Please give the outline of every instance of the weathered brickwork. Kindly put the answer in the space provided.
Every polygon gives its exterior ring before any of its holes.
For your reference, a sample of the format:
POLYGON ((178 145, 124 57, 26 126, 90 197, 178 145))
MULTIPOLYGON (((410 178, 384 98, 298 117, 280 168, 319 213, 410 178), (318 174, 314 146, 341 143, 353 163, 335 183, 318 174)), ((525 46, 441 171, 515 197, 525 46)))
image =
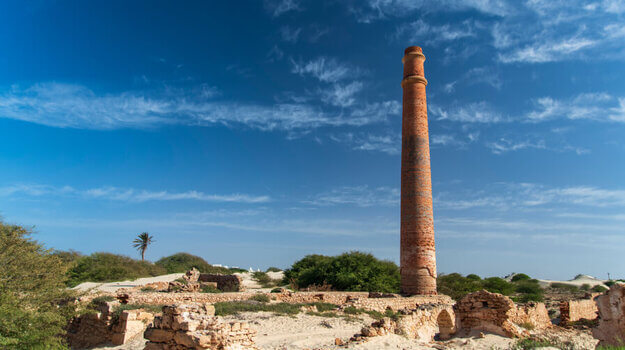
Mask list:
POLYGON ((466 295, 453 307, 456 315, 456 327, 463 333, 467 334, 473 331, 484 331, 508 337, 518 337, 528 335, 528 330, 521 326, 530 326, 534 329, 544 329, 552 326, 546 307, 543 303, 534 303, 518 306, 509 298, 500 294, 492 293, 483 290, 466 295))
POLYGON ((144 304, 163 305, 194 302, 203 303, 210 303, 247 300, 254 295, 264 294, 277 301, 289 303, 301 303, 324 302, 347 307, 347 306, 383 312, 388 309, 396 311, 408 308, 412 309, 425 304, 435 304, 452 305, 454 301, 449 297, 444 295, 403 297, 383 298, 369 298, 369 293, 365 292, 302 292, 268 293, 242 292, 232 293, 132 293, 122 292, 116 296, 125 303, 136 304, 144 304))
POLYGON ((598 311, 598 317, 599 321, 597 327, 592 329, 593 336, 600 341, 599 345, 605 345, 622 346, 625 341, 625 284, 615 283, 606 293, 595 298, 598 311))
POLYGON ((433 215, 432 192, 426 94, 427 81, 424 76, 424 64, 425 58, 420 47, 410 47, 405 50, 403 61, 404 69, 402 84, 403 92, 402 137, 401 192, 401 238, 400 261, 401 283, 402 293, 409 295, 431 295, 436 294, 436 266, 433 215))
POLYGON ((164 306, 162 316, 155 317, 152 326, 145 331, 144 336, 148 341, 145 347, 146 350, 164 350, 207 349, 222 350, 257 349, 254 345, 255 330, 251 329, 247 323, 235 322, 224 322, 220 317, 214 316, 215 310, 211 304, 184 304, 184 305, 164 306))
POLYGON ((456 331, 454 312, 451 305, 433 304, 426 304, 413 309, 404 309, 400 311, 401 315, 395 320, 388 318, 384 318, 378 321, 374 322, 369 326, 363 327, 360 334, 356 334, 351 341, 358 341, 362 337, 370 337, 381 336, 389 334, 396 334, 404 336, 408 338, 425 342, 429 342, 437 338, 441 340, 449 339, 456 331))
POLYGON ((568 323, 577 321, 581 319, 593 320, 597 318, 598 308, 597 310, 597 305, 594 299, 595 295, 590 295, 589 299, 579 300, 574 300, 562 301, 560 304, 560 325, 565 325, 568 323))
POLYGON ((116 322, 112 324, 112 313, 115 307, 119 306, 119 301, 101 303, 95 313, 89 313, 75 318, 68 326, 67 339, 72 349, 83 349, 90 348, 103 343, 112 343, 115 345, 120 345, 124 344, 135 337, 143 333, 149 323, 153 320, 154 316, 150 313, 143 310, 126 310, 122 312, 116 322))

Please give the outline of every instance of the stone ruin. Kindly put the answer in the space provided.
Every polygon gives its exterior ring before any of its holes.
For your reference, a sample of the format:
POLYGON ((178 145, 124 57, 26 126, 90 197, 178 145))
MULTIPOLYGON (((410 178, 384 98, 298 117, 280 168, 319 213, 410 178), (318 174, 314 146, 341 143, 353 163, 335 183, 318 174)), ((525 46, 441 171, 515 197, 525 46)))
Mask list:
POLYGON ((457 302, 454 308, 456 315, 456 327, 461 334, 466 335, 473 331, 482 331, 501 335, 507 337, 520 337, 530 335, 527 328, 538 329, 544 329, 552 326, 546 307, 543 303, 530 303, 518 306, 508 297, 503 295, 482 290, 467 295, 457 302))
POLYGON ((600 340, 599 345, 604 346, 608 345, 621 346, 625 343, 625 284, 615 283, 606 293, 595 298, 598 311, 598 325, 591 330, 594 337, 600 340))
POLYGON ((215 308, 209 304, 179 304, 163 307, 162 316, 157 316, 151 326, 145 331, 144 336, 149 341, 146 345, 145 350, 164 350, 207 349, 222 350, 257 349, 254 345, 255 330, 251 329, 247 323, 235 322, 225 322, 215 315, 215 308))
POLYGON ((195 267, 183 274, 182 281, 175 281, 169 282, 167 290, 169 292, 176 292, 180 293, 187 292, 198 292, 208 286, 223 292, 237 292, 242 291, 242 281, 240 277, 236 275, 208 274, 201 274, 195 267))
POLYGON ((560 326, 566 326, 581 320, 587 320, 591 321, 597 319, 598 313, 597 302, 594 299, 601 293, 588 293, 585 297, 585 299, 579 300, 568 300, 560 302, 559 308, 560 310, 560 326))
POLYGON ((120 313, 118 319, 113 319, 113 310, 121 304, 117 301, 99 303, 96 312, 84 314, 75 318, 69 325, 67 331, 67 336, 68 342, 72 349, 79 349, 90 348, 103 343, 111 343, 114 345, 121 345, 142 334, 148 325, 153 320, 154 315, 141 309, 135 310, 125 310, 120 313))

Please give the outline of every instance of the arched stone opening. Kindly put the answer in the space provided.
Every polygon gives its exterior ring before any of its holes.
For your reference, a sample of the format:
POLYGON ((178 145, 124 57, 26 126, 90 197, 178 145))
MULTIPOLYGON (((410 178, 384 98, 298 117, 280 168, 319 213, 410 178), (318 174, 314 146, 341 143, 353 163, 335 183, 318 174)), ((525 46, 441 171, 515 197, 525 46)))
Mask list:
POLYGON ((439 330, 435 337, 441 340, 446 340, 451 338, 451 336, 455 331, 454 323, 451 316, 447 310, 442 310, 439 314, 437 318, 437 323, 439 330))

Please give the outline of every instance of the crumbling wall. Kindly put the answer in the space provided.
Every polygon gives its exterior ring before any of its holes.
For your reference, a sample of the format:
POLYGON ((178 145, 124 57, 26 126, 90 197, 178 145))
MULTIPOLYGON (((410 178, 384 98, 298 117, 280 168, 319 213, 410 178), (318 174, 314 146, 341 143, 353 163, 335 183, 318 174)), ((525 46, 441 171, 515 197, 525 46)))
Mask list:
POLYGON ((625 341, 625 284, 616 283, 604 294, 595 298, 598 311, 598 326, 592 329, 593 336, 601 341, 598 345, 607 345, 622 346, 625 341))
MULTIPOLYGON (((324 302, 344 306, 349 306, 383 312, 388 309, 396 311, 404 309, 414 309, 420 305, 433 303, 438 304, 452 305, 453 301, 450 297, 442 295, 428 296, 369 298, 368 292, 286 292, 284 293, 262 293, 280 302, 293 303, 301 303, 324 302)), ((261 293, 250 292, 224 293, 168 293, 136 292, 122 289, 116 296, 125 303, 138 304, 149 304, 164 305, 189 302, 210 303, 248 300, 251 297, 261 293)))
POLYGON ((200 274, 198 278, 198 282, 216 282, 219 290, 227 292, 237 292, 242 290, 242 281, 240 277, 236 275, 209 274, 200 274))
POLYGON ((255 330, 249 328, 249 324, 237 322, 224 322, 219 317, 214 316, 215 308, 209 304, 180 304, 163 307, 163 314, 155 318, 152 326, 145 331, 144 337, 150 341, 146 344, 145 350, 156 350, 175 349, 179 350, 192 349, 217 349, 221 350, 256 349, 254 342, 255 330))
POLYGON ((527 330, 521 326, 542 329, 552 326, 544 303, 533 303, 520 306, 517 307, 511 299, 503 295, 482 290, 467 295, 463 298, 453 307, 456 314, 456 327, 464 333, 468 333, 472 331, 483 331, 497 334, 508 337, 518 337, 528 335, 527 330))
POLYGON ((590 296, 589 295, 590 299, 578 300, 574 300, 562 301, 560 304, 560 324, 565 325, 569 323, 577 321, 581 319, 593 320, 597 318, 597 313, 598 311, 597 304, 593 298, 591 298, 595 296, 590 296))
POLYGON ((412 310, 402 310, 396 319, 392 319, 387 317, 373 323, 369 326, 363 327, 360 334, 356 334, 351 340, 358 341, 362 338, 381 336, 389 334, 398 334, 411 339, 415 339, 420 341, 429 342, 435 339, 445 340, 450 338, 456 332, 454 316, 454 312, 451 305, 431 304, 426 304, 412 310))
POLYGON ((68 326, 67 335, 68 342, 72 349, 84 349, 111 342, 115 345, 120 345, 124 344, 133 338, 143 333, 146 328, 148 323, 155 317, 152 314, 140 309, 138 310, 125 310, 120 314, 118 319, 113 319, 113 311, 115 307, 120 306, 118 301, 101 303, 94 312, 84 314, 73 319, 68 326))

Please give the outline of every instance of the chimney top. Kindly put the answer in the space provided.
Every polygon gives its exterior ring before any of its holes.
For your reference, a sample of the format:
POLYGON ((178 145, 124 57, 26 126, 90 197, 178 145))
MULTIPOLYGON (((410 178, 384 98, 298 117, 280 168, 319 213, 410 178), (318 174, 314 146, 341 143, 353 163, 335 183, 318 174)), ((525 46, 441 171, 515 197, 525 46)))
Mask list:
POLYGON ((411 46, 407 48, 406 48, 404 52, 405 54, 406 55, 410 53, 416 52, 417 53, 422 54, 422 48, 418 46, 411 46))

